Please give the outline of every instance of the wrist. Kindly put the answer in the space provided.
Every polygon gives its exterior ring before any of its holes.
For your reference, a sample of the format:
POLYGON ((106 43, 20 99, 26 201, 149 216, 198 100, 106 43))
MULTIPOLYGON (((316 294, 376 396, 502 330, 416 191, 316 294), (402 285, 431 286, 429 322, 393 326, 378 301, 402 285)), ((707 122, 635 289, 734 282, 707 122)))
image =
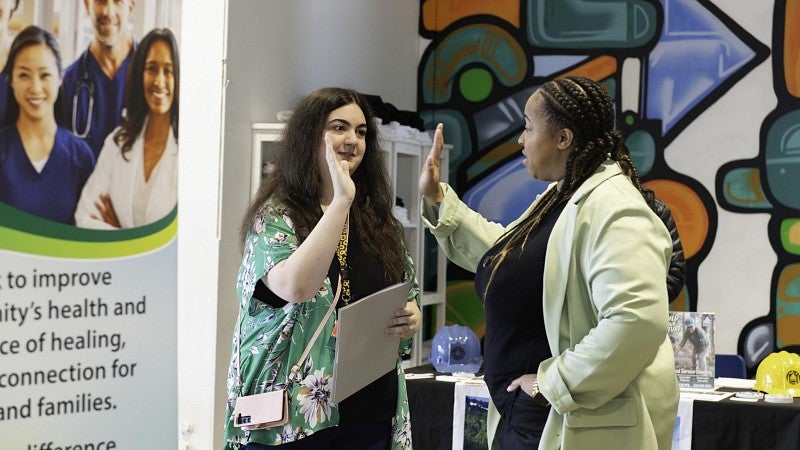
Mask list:
POLYGON ((547 400, 541 392, 539 387, 538 378, 534 378, 531 389, 529 393, 534 400, 540 405, 545 407, 550 405, 549 401, 547 400))
POLYGON ((353 199, 349 198, 345 196, 335 196, 328 207, 328 209, 333 209, 339 211, 348 211, 351 205, 352 205, 353 199))
POLYGON ((439 200, 434 200, 430 198, 426 197, 425 196, 425 200, 428 206, 432 208, 437 208, 439 207, 441 203, 441 199, 439 200))
POLYGON ((437 191, 434 195, 425 195, 423 196, 428 205, 432 207, 439 207, 444 197, 444 194, 440 185, 437 191))

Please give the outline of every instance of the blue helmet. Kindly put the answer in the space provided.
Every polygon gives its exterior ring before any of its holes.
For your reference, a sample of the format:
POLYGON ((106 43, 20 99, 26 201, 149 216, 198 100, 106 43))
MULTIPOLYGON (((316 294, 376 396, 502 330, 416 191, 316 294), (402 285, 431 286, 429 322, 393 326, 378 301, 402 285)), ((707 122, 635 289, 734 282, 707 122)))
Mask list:
POLYGON ((465 372, 474 373, 479 371, 483 361, 481 350, 480 341, 476 334, 468 327, 460 325, 450 325, 443 328, 437 332, 433 339, 429 360, 434 366, 438 372, 465 372))

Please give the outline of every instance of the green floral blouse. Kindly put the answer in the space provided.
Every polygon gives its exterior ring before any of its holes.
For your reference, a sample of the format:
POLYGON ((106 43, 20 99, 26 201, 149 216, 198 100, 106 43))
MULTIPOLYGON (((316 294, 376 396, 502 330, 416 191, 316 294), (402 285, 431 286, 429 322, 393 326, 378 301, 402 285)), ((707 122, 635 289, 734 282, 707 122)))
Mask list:
MULTIPOLYGON (((332 333, 336 314, 331 315, 304 362, 297 377, 300 382, 288 383, 291 366, 298 360, 327 311, 334 297, 330 279, 326 278, 313 300, 301 303, 289 303, 281 308, 275 308, 252 298, 256 283, 274 266, 291 255, 298 247, 297 237, 288 214, 280 208, 271 204, 266 206, 246 238, 243 257, 237 280, 237 292, 240 302, 240 311, 233 337, 231 364, 227 379, 228 399, 286 388, 289 392, 289 422, 285 426, 253 431, 245 431, 232 425, 231 408, 226 408, 225 435, 225 450, 238 449, 251 442, 267 445, 276 445, 292 442, 339 423, 339 412, 331 400, 335 339, 332 333), (237 388, 237 340, 241 342, 241 395, 237 388)), ((396 415, 393 419, 392 450, 412 449, 407 392, 400 357, 411 352, 411 339, 400 343, 397 365, 398 391, 396 415)), ((408 299, 418 301, 419 287, 408 252, 404 252, 407 271, 413 277, 408 299)))

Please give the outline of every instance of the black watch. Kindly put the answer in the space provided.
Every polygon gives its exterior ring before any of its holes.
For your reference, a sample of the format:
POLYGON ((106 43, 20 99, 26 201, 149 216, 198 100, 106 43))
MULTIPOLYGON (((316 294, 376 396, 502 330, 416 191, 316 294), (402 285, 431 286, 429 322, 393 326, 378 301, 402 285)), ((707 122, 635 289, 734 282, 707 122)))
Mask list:
POLYGON ((533 399, 539 404, 544 407, 546 407, 550 405, 549 401, 545 397, 540 391, 539 386, 538 379, 534 379, 533 382, 530 394, 533 399))

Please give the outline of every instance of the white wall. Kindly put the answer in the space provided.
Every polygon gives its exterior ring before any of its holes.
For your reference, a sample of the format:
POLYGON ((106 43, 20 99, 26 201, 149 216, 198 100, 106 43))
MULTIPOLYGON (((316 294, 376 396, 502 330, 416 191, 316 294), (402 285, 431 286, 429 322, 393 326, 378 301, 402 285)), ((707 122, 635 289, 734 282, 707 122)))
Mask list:
MULTIPOLYGON (((228 360, 230 333, 223 339, 217 325, 219 304, 217 296, 219 273, 219 216, 223 119, 223 76, 225 5, 224 0, 210 0, 198 5, 186 5, 182 10, 181 83, 180 154, 178 230, 178 366, 178 419, 181 450, 221 448, 225 374, 220 360, 228 360)), ((164 327, 175 326, 165 322, 164 327)))

